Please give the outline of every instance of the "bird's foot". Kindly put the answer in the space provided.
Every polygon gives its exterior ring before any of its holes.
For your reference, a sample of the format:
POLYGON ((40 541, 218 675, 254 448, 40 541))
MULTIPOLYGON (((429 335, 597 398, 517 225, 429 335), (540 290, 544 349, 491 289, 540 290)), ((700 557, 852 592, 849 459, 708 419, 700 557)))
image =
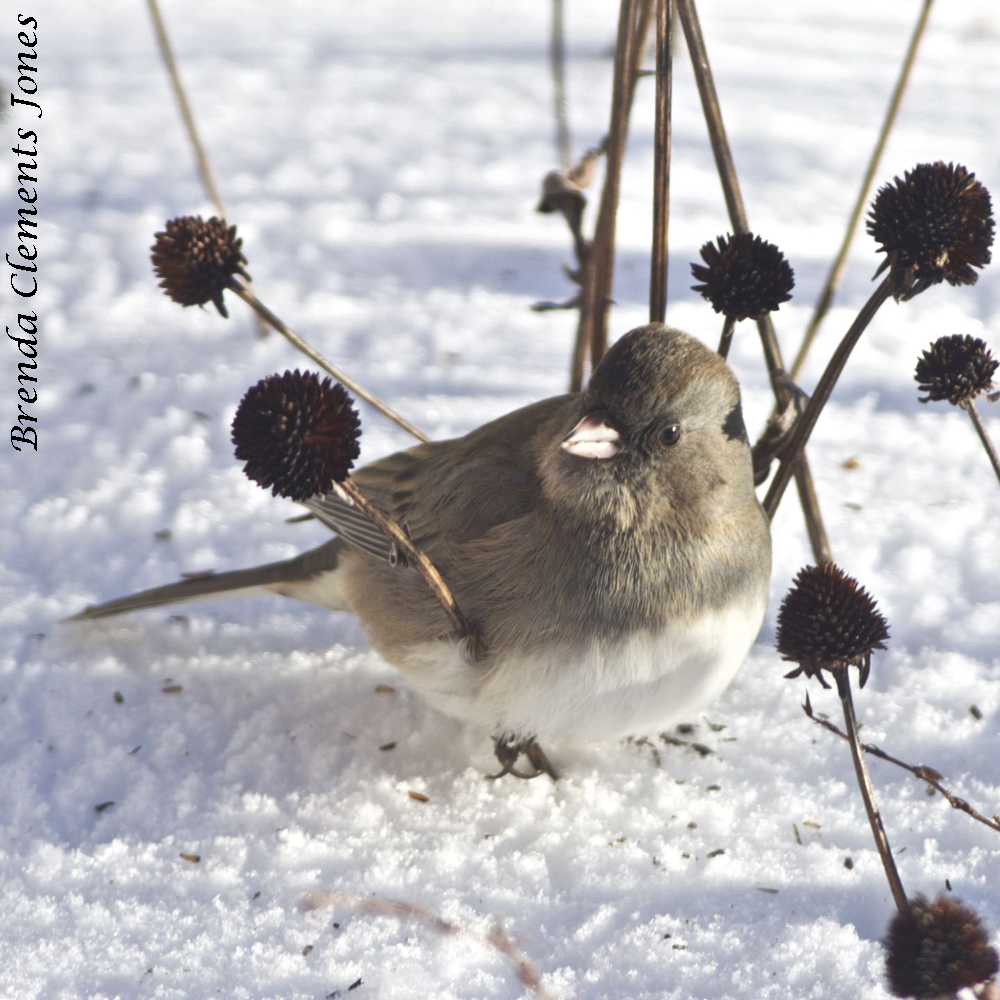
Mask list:
POLYGON ((494 752, 501 765, 501 771, 487 776, 492 781, 508 774, 521 779, 528 780, 546 774, 554 780, 558 780, 558 775, 544 751, 534 738, 518 739, 509 735, 494 737, 494 752), (534 770, 529 772, 519 769, 516 765, 523 754, 534 770))

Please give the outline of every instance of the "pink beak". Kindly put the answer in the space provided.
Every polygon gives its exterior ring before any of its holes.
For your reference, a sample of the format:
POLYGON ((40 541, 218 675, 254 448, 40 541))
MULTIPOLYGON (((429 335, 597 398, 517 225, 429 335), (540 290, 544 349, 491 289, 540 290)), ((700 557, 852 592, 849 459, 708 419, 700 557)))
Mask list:
POLYGON ((560 445, 562 449, 575 456, 588 459, 608 459, 616 456, 622 449, 622 440, 619 432, 613 425, 605 411, 595 411, 585 416, 573 429, 560 445))

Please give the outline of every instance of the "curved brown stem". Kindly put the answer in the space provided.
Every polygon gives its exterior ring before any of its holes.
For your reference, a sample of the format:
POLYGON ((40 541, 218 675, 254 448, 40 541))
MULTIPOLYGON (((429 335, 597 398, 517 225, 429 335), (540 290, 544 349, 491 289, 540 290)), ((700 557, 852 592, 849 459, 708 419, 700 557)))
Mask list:
MULTIPOLYGON (((704 39, 693 0, 676 0, 679 18, 686 40, 731 224, 735 233, 749 233, 748 222, 731 151, 722 121, 721 110, 709 63, 704 39)), ((792 469, 796 479, 801 505, 816 562, 830 562, 832 556, 806 456, 802 454, 796 461, 792 469)), ((756 321, 774 394, 779 406, 783 408, 788 402, 789 394, 783 379, 784 366, 770 314, 765 314, 756 321)))
POLYGON ((997 450, 987 431, 981 415, 975 405, 974 400, 970 400, 962 406, 968 413, 986 451, 998 479, 1000 481, 1000 456, 998 456, 997 450))
POLYGON ((430 441, 429 437, 418 429, 340 370, 291 329, 247 288, 233 277, 225 286, 251 307, 255 313, 315 363, 353 392, 418 440, 425 443, 430 441))
POLYGON ((671 135, 672 68, 671 56, 673 0, 656 0, 656 79, 654 155, 653 226, 650 283, 650 322, 664 322, 667 299, 669 253, 668 249, 671 135))
POLYGON ((605 177, 594 237, 581 270, 582 293, 570 379, 570 392, 581 391, 588 350, 594 368, 607 348, 607 319, 613 281, 615 222, 617 212, 622 161, 630 111, 639 74, 638 70, 652 20, 652 0, 625 0, 621 0, 615 62, 612 104, 609 132, 601 146, 606 155, 605 177))
POLYGON ((472 634, 468 623, 458 606, 452 593, 439 572, 425 553, 416 547, 402 527, 369 500, 350 478, 333 485, 388 538, 392 540, 398 550, 404 553, 407 559, 419 572, 438 600, 459 637, 464 638, 472 634))
POLYGON ((796 461, 802 453, 806 443, 850 355, 864 331, 879 308, 892 294, 891 276, 887 275, 862 308, 854 322, 845 335, 826 368, 804 412, 797 422, 783 457, 763 503, 764 510, 772 521, 792 474, 796 461))
MULTIPOLYGON (((874 744, 865 743, 860 746, 865 753, 883 760, 909 772, 926 783, 944 797, 952 808, 967 813, 971 818, 1000 833, 1000 815, 994 814, 992 818, 988 818, 975 809, 969 802, 957 796, 941 783, 942 776, 934 769, 926 765, 912 765, 887 753, 874 744)), ((807 694, 806 703, 802 706, 806 716, 822 727, 846 740, 847 735, 827 719, 816 717, 807 694)))
POLYGON ((856 774, 875 842, 889 883, 893 898, 900 913, 908 913, 910 908, 874 798, 874 792, 859 740, 847 667, 842 667, 835 675, 843 710, 847 735, 856 774))
POLYGON ((683 30, 695 75, 695 79, 707 125, 716 165, 720 176, 729 216, 735 227, 741 219, 742 225, 737 231, 746 232, 746 213, 736 173, 734 162, 722 119, 720 105, 709 63, 704 38, 693 0, 676 0, 679 20, 683 30))
POLYGON ((723 359, 727 358, 731 345, 735 328, 735 318, 730 316, 725 316, 723 329, 720 338, 718 353, 723 359))
POLYGON ((188 139, 195 157, 196 165, 204 187, 220 218, 225 218, 226 214, 220 192, 211 169, 207 154, 201 141, 179 72, 169 39, 168 33, 156 0, 146 0, 152 22, 160 54, 166 69, 188 139))
MULTIPOLYGON (((159 51, 166 70, 186 134, 194 155, 196 167, 208 198, 212 203, 219 218, 226 219, 227 213, 205 149, 200 137, 189 101, 182 81, 164 20, 157 0, 146 0, 159 51)), ((265 337, 269 330, 260 316, 255 317, 260 335, 265 337)))
POLYGON ((593 244, 585 273, 584 303, 580 318, 589 334, 591 362, 595 367, 603 353, 607 338, 607 315, 611 299, 614 268, 614 247, 621 174, 631 101, 631 83, 634 71, 635 22, 638 0, 621 0, 615 59, 613 93, 604 184, 593 244))
POLYGON ((385 917, 418 921, 443 934, 464 934, 479 940, 497 950, 512 967, 520 983, 541 1000, 551 1000, 552 994, 545 988, 538 970, 521 951, 514 939, 505 930, 498 919, 493 922, 490 932, 486 934, 455 923, 424 907, 405 901, 396 901, 311 890, 303 897, 302 906, 307 912, 330 906, 337 906, 385 917))

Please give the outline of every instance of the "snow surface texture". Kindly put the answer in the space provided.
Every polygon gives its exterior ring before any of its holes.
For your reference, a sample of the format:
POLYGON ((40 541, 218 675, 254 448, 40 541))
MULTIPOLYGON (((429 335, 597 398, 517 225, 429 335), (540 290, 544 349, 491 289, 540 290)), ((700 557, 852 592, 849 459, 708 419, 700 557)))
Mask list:
MULTIPOLYGON (((232 455, 228 427, 241 393, 264 374, 306 364, 280 336, 259 340, 247 309, 231 298, 231 319, 171 304, 155 288, 146 248, 169 216, 210 211, 195 174, 141 3, 30 5, 39 18, 40 361, 38 455, 3 451, 0 532, 0 997, 7 998, 516 998, 528 993, 506 959, 482 940, 498 920, 560 998, 885 998, 880 944, 893 908, 843 744, 802 716, 803 695, 836 720, 837 699, 802 680, 788 681, 772 645, 776 606, 809 551, 792 490, 776 519, 772 600, 763 633, 734 685, 681 737, 707 746, 705 755, 653 738, 561 755, 562 780, 485 782, 491 748, 411 697, 349 618, 275 598, 215 603, 77 627, 55 624, 87 603, 176 578, 181 571, 231 568, 284 557, 324 539, 322 527, 284 523, 297 510, 249 484, 232 455), (449 933, 422 920, 377 915, 344 899, 408 902, 472 932, 449 933)), ((171 0, 165 12, 212 160, 261 297, 331 358, 435 437, 456 435, 521 404, 564 391, 574 315, 531 313, 530 303, 572 293, 559 267, 571 254, 562 223, 533 212, 541 177, 555 162, 547 48, 548 6, 543 0, 242 4, 171 0)), ((945 405, 919 405, 912 373, 917 354, 941 333, 972 332, 1000 347, 1000 281, 995 265, 973 289, 938 286, 906 305, 887 304, 863 339, 812 439, 810 457, 836 558, 877 597, 893 631, 857 701, 866 739, 941 771, 952 789, 990 814, 1000 805, 999 490, 967 418, 945 405)), ((797 296, 775 318, 790 357, 840 237, 919 4, 809 4, 711 0, 701 14, 753 230, 779 245, 796 268, 797 296)), ((884 181, 924 160, 956 160, 1000 193, 1000 16, 992 5, 938 6, 880 176, 884 181)), ((879 802, 909 893, 953 890, 1000 932, 1000 836, 950 807, 902 770, 872 762, 879 802)), ((687 286, 700 244, 729 230, 683 47, 677 61, 669 320, 714 344, 722 322, 687 286)), ((640 85, 623 185, 613 333, 645 321, 650 218, 652 83, 640 85)), ((570 113, 577 151, 601 139, 608 115, 615 4, 569 0, 570 113)), ((840 296, 802 381, 807 391, 868 292, 879 257, 861 234, 840 296)), ((743 325, 733 348, 752 435, 770 410, 768 386, 754 330, 743 325)), ((364 407, 363 461, 410 443, 401 431, 364 407)), ((2 156, 4 250, 13 251, 15 156, 2 156)), ((6 420, 16 408, 16 352, 7 344, 0 383, 6 420)), ((0 80, 14 82, 14 10, 6 12, 0 80)), ((6 147, 32 119, 18 111, 1 123, 6 147)), ((5 324, 17 308, 4 292, 5 324)))

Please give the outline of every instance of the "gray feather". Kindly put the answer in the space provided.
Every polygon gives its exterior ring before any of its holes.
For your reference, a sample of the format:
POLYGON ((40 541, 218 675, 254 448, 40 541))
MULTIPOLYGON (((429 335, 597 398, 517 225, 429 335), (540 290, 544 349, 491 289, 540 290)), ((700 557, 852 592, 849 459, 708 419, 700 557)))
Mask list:
POLYGON ((207 597, 242 596, 261 590, 292 596, 295 587, 336 569, 344 547, 344 542, 336 538, 327 543, 287 560, 230 572, 198 574, 171 584, 154 588, 91 606, 63 621, 90 620, 207 597))

